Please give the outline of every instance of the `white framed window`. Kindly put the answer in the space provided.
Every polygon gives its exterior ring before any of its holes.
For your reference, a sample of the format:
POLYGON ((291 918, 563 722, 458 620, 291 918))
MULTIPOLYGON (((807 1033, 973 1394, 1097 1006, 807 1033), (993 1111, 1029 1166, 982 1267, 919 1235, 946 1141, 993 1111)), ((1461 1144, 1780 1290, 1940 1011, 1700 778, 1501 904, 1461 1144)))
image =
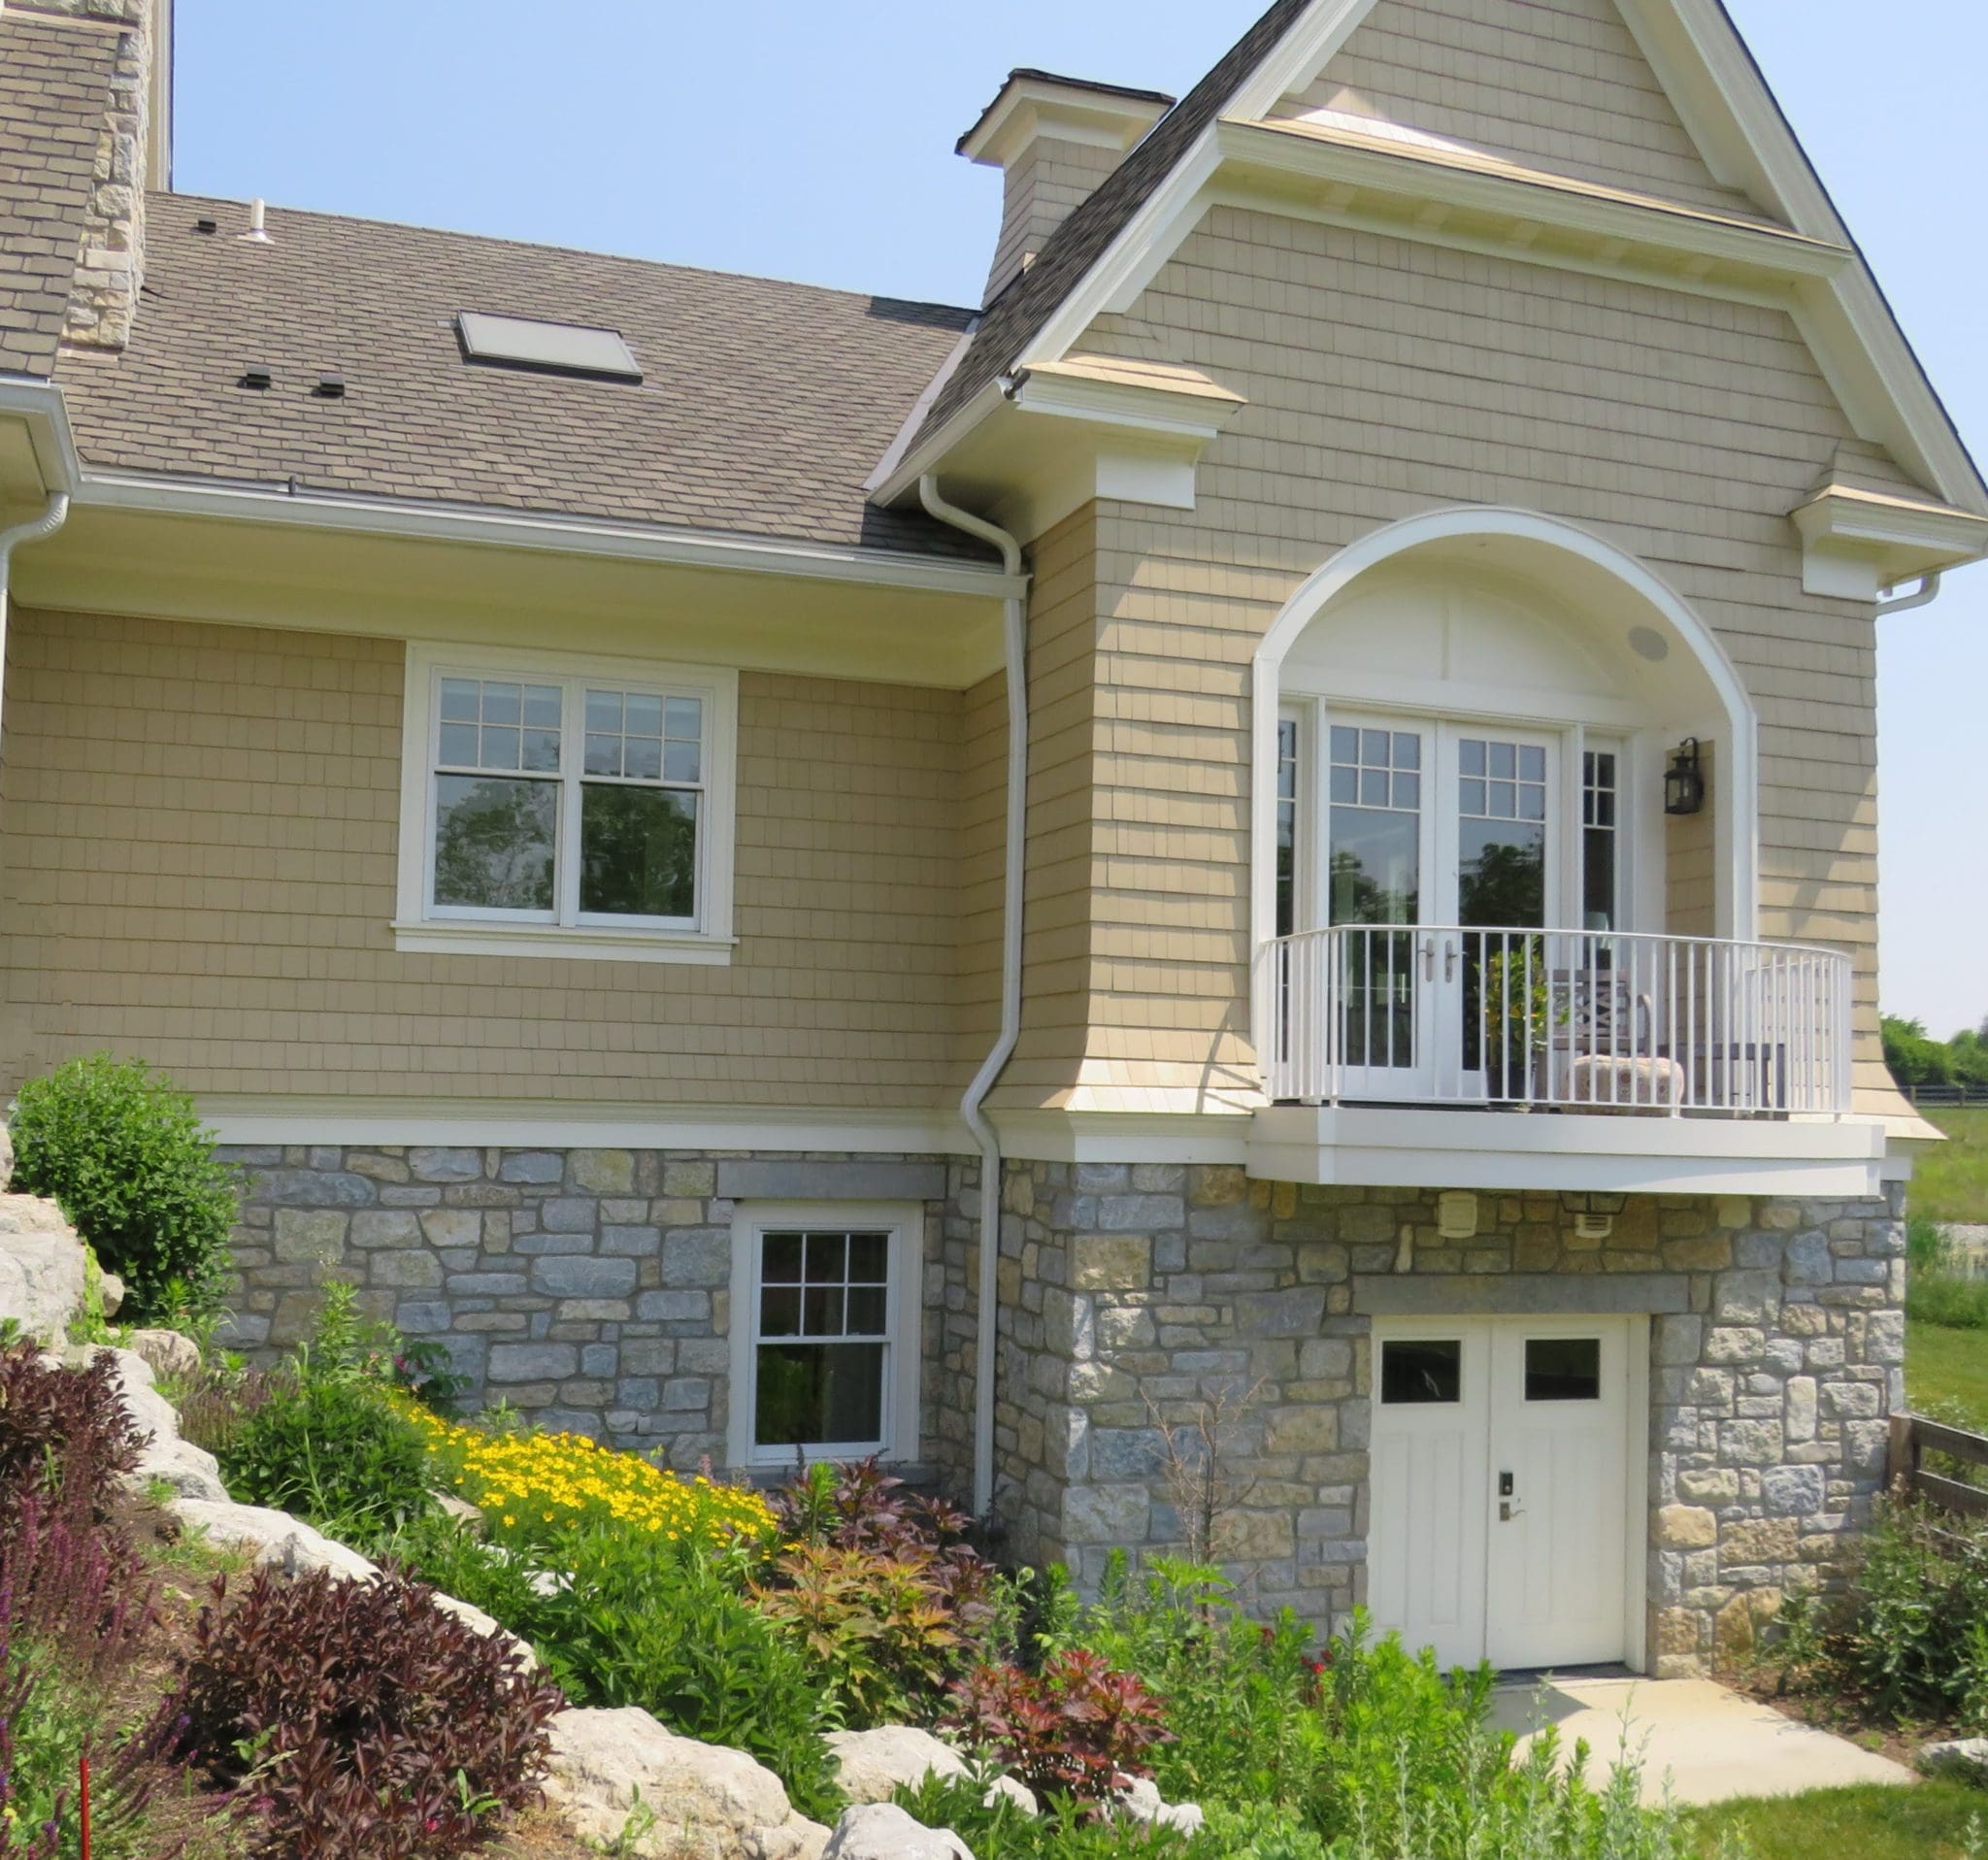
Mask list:
POLYGON ((400 949, 724 963, 731 952, 737 675, 729 671, 635 660, 580 659, 548 652, 445 648, 416 643, 408 648, 396 945, 400 949))
POLYGON ((740 1203, 734 1213, 730 1458, 736 1468, 790 1468, 797 1458, 914 1460, 919 1450, 920 1315, 924 1217, 923 1207, 740 1203))

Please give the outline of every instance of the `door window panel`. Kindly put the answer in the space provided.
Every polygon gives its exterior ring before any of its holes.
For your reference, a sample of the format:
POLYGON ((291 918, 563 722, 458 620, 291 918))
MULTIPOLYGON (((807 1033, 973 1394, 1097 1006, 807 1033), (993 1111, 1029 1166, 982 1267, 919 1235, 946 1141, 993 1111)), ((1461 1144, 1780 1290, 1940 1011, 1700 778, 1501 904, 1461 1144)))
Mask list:
MULTIPOLYGON (((1417 733, 1335 725, 1330 730, 1330 861, 1328 877, 1330 919, 1334 925, 1411 925, 1420 921, 1422 821, 1422 739, 1417 733)), ((1342 940, 1340 1042, 1344 1062, 1355 1067, 1410 1065, 1414 1058, 1414 939, 1407 933, 1384 932, 1342 940)))
POLYGON ((1524 1399, 1528 1402, 1592 1402, 1601 1400, 1601 1340, 1594 1338, 1531 1338, 1525 1344, 1524 1399))
POLYGON ((1584 928, 1594 932, 1617 929, 1618 859, 1618 757, 1615 751, 1588 750, 1583 757, 1582 909, 1584 928))
MULTIPOLYGON (((1468 736, 1460 741, 1457 818, 1459 924, 1467 930, 1533 930, 1546 921, 1547 756, 1543 746, 1468 736)), ((1487 1095, 1498 1098, 1527 1096, 1534 1066, 1537 992, 1544 982, 1543 953, 1533 937, 1464 935, 1462 1065, 1466 1073, 1485 1073, 1487 1095)))
POLYGON ((1424 1341, 1385 1341, 1381 1346, 1381 1401, 1388 1406, 1457 1405, 1461 1400, 1463 1344, 1459 1339, 1424 1341))

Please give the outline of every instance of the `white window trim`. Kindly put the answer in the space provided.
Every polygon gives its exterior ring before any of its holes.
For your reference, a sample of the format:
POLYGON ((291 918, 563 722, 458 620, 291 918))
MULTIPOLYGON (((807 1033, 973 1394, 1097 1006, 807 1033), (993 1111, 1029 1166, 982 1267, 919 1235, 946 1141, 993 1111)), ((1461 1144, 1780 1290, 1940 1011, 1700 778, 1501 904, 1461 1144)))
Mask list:
MULTIPOLYGON (((404 700, 395 947, 399 951, 722 965, 732 961, 736 807, 738 673, 734 670, 641 659, 572 655, 509 648, 477 648, 411 641, 408 649, 404 700), (698 918, 694 924, 512 919, 486 913, 438 913, 429 906, 433 829, 434 722, 440 679, 444 677, 595 680, 607 684, 656 687, 704 700, 706 707, 704 811, 699 832, 698 918)), ((575 840, 569 794, 561 832, 570 852, 575 840)))
POLYGON ((918 1204, 794 1203, 762 1201, 737 1204, 733 1218, 733 1266, 730 1310, 731 1372, 727 1457, 734 1470, 758 1472, 793 1467, 794 1449, 756 1445, 756 1369, 760 1237, 767 1231, 805 1226, 827 1231, 883 1230, 890 1235, 883 1404, 886 1437, 881 1443, 814 1444, 804 1449, 809 1461, 876 1457, 887 1463, 914 1463, 921 1452, 922 1301, 925 1210, 918 1204))

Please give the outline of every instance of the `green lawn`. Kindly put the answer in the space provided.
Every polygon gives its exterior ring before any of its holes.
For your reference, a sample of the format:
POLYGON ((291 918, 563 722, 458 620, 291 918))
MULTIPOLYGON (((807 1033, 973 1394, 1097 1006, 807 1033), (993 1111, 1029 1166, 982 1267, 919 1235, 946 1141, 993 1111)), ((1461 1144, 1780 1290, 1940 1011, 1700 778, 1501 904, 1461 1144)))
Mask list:
POLYGON ((1908 1404, 1916 1411, 1954 1415, 1955 1421, 1988 1433, 1988 1330, 1956 1328, 1920 1321, 1908 1322, 1905 1364, 1908 1404))
POLYGON ((1701 1810, 1694 1816, 1704 1855, 1717 1854, 1719 1835, 1729 1830, 1745 1835, 1756 1860, 1824 1860, 1825 1856, 1854 1855, 1856 1860, 1979 1860, 1988 1853, 1988 1792, 1955 1782, 1929 1780, 1911 1788, 1866 1785, 1777 1799, 1746 1799, 1701 1810))
POLYGON ((1988 1109, 1928 1109, 1922 1113, 1948 1135, 1946 1143, 1930 1146, 1917 1163, 1908 1192, 1908 1212, 1942 1222, 1988 1224, 1988 1109))

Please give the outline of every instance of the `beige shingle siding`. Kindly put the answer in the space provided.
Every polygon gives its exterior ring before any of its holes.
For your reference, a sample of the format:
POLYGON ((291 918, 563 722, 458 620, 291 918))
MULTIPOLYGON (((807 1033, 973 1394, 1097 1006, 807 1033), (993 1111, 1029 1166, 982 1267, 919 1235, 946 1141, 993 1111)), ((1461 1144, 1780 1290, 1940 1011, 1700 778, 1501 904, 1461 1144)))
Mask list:
POLYGON ((91 204, 93 174, 100 150, 107 145, 111 79, 117 63, 118 38, 111 32, 33 18, 16 12, 0 17, 0 371, 47 377, 54 365, 91 204))
POLYGON ((1314 107, 1342 109, 1524 160, 1575 178, 1651 192, 1690 205, 1754 212, 1744 198, 1716 182, 1642 56, 1612 0, 1381 0, 1310 87, 1283 101, 1276 115, 1294 115, 1314 107))
POLYGON ((9 642, 7 758, 0 792, 6 1083, 74 1051, 108 1046, 148 1056, 195 1090, 746 1105, 925 1106, 958 1088, 956 820, 964 708, 958 693, 751 673, 741 679, 737 916, 741 945, 732 969, 396 954, 392 947, 404 648, 388 642, 16 610, 9 642))
MULTIPOLYGON (((1092 845, 1101 877, 1094 907, 1090 1057, 1152 1056, 1143 1082, 1185 1088, 1247 1065, 1247 668, 1264 629, 1302 581, 1335 550, 1376 526, 1450 501, 1533 507, 1594 528, 1663 574, 1716 630, 1757 703, 1762 726, 1762 932, 1850 947, 1860 966, 1861 1033, 1874 1035, 1873 627, 1860 608, 1803 594, 1799 542, 1785 515, 1849 429, 1787 318, 1769 310, 1222 207, 1186 243, 1127 318, 1105 317, 1083 341, 1092 352, 1140 352, 1156 343, 1248 397, 1249 408, 1205 457, 1193 514, 1099 506, 1098 668, 1092 845)), ((1063 1073, 1074 1077, 1086 1051, 1073 1044, 1063 1073)))
POLYGON ((990 301, 1024 268, 1025 261, 1042 251, 1058 226, 1111 174, 1122 158, 1120 152, 1045 136, 1032 145, 1004 176, 1004 220, 990 271, 986 297, 990 301))

